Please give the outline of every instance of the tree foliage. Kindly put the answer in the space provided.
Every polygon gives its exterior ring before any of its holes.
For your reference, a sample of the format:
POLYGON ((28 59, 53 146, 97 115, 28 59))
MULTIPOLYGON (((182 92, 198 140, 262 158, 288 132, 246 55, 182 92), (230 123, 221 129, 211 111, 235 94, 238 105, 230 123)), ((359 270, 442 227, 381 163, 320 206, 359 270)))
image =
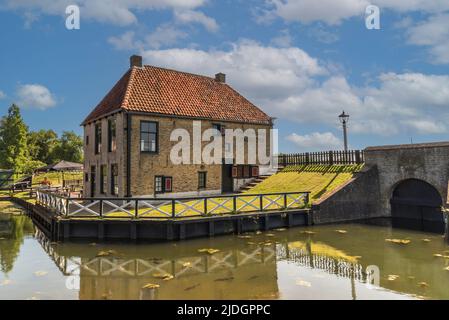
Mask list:
POLYGON ((0 124, 0 167, 13 169, 16 171, 22 171, 24 168, 29 156, 28 152, 27 143, 28 128, 24 122, 17 105, 13 104, 8 110, 7 115, 2 118, 0 124))
POLYGON ((29 132, 28 128, 21 115, 19 107, 14 104, 8 110, 7 114, 0 121, 0 168, 5 169, 12 169, 17 172, 26 173, 30 173, 34 170, 47 164, 52 164, 62 160, 81 163, 83 160, 83 139, 72 131, 64 131, 60 137, 52 130, 41 130, 29 132))

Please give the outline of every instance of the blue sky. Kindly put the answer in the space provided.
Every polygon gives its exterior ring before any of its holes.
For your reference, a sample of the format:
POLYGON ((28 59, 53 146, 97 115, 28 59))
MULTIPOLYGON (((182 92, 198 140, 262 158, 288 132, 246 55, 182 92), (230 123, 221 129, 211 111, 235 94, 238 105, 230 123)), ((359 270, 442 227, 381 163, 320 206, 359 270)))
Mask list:
POLYGON ((119 1, 53 0, 0 0, 0 6, 0 114, 4 114, 11 103, 15 102, 22 107, 24 117, 31 129, 51 128, 57 131, 72 130, 81 133, 80 123, 128 68, 130 54, 142 54, 145 63, 213 76, 216 72, 225 72, 230 84, 269 114, 277 118, 275 126, 279 129, 280 151, 295 152, 342 148, 342 135, 337 116, 344 109, 351 115, 349 127, 351 148, 362 148, 371 145, 447 140, 449 117, 449 0, 342 0, 321 0, 319 7, 316 0, 123 0, 119 1), (80 7, 81 29, 68 31, 65 26, 65 7, 75 3, 80 7), (381 30, 368 30, 365 26, 365 9, 370 3, 380 7, 381 30))

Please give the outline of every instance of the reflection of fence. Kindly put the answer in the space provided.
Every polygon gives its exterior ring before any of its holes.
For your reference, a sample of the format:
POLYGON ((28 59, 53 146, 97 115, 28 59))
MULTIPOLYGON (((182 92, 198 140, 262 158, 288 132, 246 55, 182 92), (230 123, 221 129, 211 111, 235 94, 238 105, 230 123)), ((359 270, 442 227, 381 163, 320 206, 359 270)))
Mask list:
POLYGON ((169 274, 177 278, 212 272, 216 270, 239 268, 246 265, 272 263, 278 260, 286 260, 305 267, 322 270, 331 274, 363 282, 366 277, 361 264, 317 254, 311 254, 306 250, 288 247, 288 243, 276 244, 269 246, 262 245, 253 247, 223 251, 211 256, 205 255, 186 257, 174 259, 129 259, 106 257, 83 258, 79 257, 66 257, 58 254, 50 242, 39 230, 36 237, 42 246, 65 276, 81 275, 85 277, 150 277, 155 274, 169 274))
POLYGON ((356 164, 360 164, 364 163, 364 151, 360 150, 349 150, 347 151, 336 151, 316 152, 296 154, 286 154, 278 155, 278 165, 282 166, 297 165, 309 165, 314 164, 319 165, 356 164))
POLYGON ((102 277, 150 277, 156 274, 171 275, 176 278, 214 272, 215 270, 230 269, 238 268, 246 265, 271 263, 275 262, 275 243, 271 246, 264 246, 239 250, 222 251, 214 255, 204 255, 188 257, 184 257, 176 259, 128 259, 109 257, 82 258, 80 257, 66 257, 59 254, 41 232, 37 238, 46 252, 52 259, 60 270, 65 276, 102 277))
POLYGON ((179 218, 201 216, 213 216, 227 214, 236 214, 243 213, 297 210, 306 207, 309 201, 309 192, 292 192, 284 193, 225 195, 204 197, 163 199, 155 198, 148 199, 140 198, 68 198, 50 192, 36 191, 36 203, 58 214, 67 218, 127 218, 131 219, 142 218, 179 218))

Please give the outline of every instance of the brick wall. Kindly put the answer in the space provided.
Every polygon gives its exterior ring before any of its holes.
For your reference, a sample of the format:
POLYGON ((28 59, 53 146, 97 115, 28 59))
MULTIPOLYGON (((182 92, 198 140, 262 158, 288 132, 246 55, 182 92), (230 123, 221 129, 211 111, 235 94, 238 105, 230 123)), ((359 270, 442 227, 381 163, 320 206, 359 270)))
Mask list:
MULTIPOLYGON (((131 129, 131 196, 154 196, 154 182, 155 176, 165 176, 173 178, 173 194, 189 196, 220 193, 222 183, 221 179, 222 171, 222 165, 193 164, 189 165, 174 165, 170 160, 170 149, 179 142, 170 142, 170 136, 173 130, 182 128, 188 131, 192 138, 193 130, 193 119, 187 119, 141 115, 135 114, 131 116, 132 122, 131 129), (159 151, 155 154, 140 152, 140 121, 153 121, 158 122, 158 135, 159 151), (198 190, 198 171, 207 171, 207 178, 206 189, 198 190)), ((84 145, 85 156, 85 172, 89 173, 92 165, 96 165, 96 196, 110 196, 110 166, 117 163, 119 167, 119 197, 126 197, 126 147, 127 143, 126 132, 126 114, 119 113, 113 116, 117 118, 117 150, 109 153, 107 148, 108 134, 107 118, 101 120, 102 130, 102 151, 97 156, 94 152, 95 138, 95 123, 86 125, 84 135, 89 137, 89 146, 84 145), (100 188, 100 165, 108 165, 107 192, 103 195, 99 194, 100 188)), ((240 129, 245 130, 249 128, 270 130, 271 126, 211 121, 202 120, 201 125, 202 131, 212 128, 212 124, 217 123, 225 125, 227 129, 240 129)), ((90 182, 85 182, 85 196, 90 196, 90 182)), ((203 142, 203 148, 209 143, 203 142)), ((234 142, 234 154, 237 146, 234 142)), ((271 147, 268 142, 267 151, 271 147)), ((249 159, 245 155, 245 163, 249 159)), ((193 155, 193 150, 191 150, 191 158, 193 155)), ((245 142, 245 149, 248 149, 245 142)))

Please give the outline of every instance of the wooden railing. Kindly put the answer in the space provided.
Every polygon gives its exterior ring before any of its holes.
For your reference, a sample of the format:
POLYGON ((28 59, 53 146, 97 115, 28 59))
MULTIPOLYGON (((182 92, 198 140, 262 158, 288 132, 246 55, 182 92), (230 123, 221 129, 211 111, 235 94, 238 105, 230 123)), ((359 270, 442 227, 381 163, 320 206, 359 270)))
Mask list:
POLYGON ((36 191, 36 203, 65 218, 97 218, 144 219, 172 219, 198 217, 206 217, 231 214, 295 210, 308 207, 310 192, 295 192, 260 194, 221 195, 217 196, 166 199, 156 198, 74 198, 66 197, 50 192, 36 191))
POLYGON ((365 160, 364 159, 364 154, 363 150, 350 150, 346 151, 337 151, 315 152, 306 153, 288 154, 284 154, 278 155, 278 166, 303 165, 336 165, 363 164, 365 160))

